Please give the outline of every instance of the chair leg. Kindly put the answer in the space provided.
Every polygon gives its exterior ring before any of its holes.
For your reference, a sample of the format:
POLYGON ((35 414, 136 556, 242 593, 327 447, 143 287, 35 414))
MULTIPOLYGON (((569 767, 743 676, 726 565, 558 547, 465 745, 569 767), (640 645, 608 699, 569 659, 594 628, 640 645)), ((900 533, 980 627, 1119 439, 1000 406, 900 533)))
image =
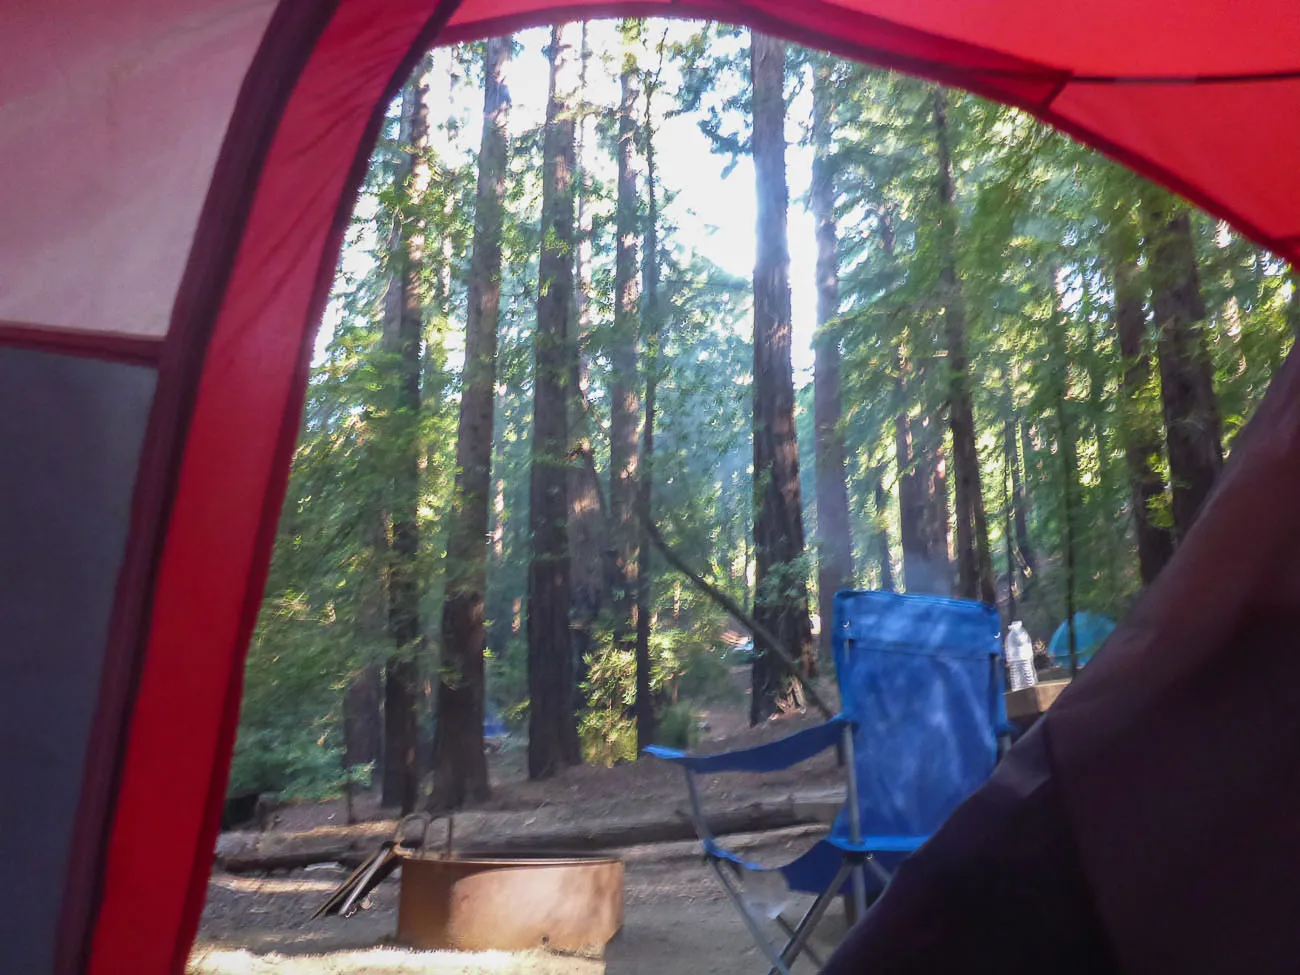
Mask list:
POLYGON ((841 895, 842 904, 845 915, 847 927, 852 928, 860 920, 861 916, 857 908, 857 899, 853 893, 841 895))
MULTIPOLYGON (((774 920, 782 929, 789 938, 793 939, 796 933, 797 927, 786 920, 784 916, 778 915, 774 920)), ((809 945, 805 944, 803 948, 803 953, 816 965, 819 970, 824 967, 825 961, 809 945)))
POLYGON ((862 862, 853 864, 851 880, 851 891, 852 911, 850 924, 855 924, 866 914, 867 906, 865 868, 862 862))
POLYGON ((778 952, 765 935, 758 919, 754 917, 740 892, 718 859, 711 857, 709 861, 723 886, 740 912, 745 923, 755 941, 760 949, 772 964, 771 972, 777 975, 792 975, 782 953, 778 952))
MULTIPOLYGON (((828 887, 814 902, 796 928, 781 955, 781 960, 787 966, 791 965, 805 949, 807 941, 819 923, 852 869, 852 864, 844 862, 828 887)), ((775 975, 779 970, 774 967, 768 975, 775 975)))

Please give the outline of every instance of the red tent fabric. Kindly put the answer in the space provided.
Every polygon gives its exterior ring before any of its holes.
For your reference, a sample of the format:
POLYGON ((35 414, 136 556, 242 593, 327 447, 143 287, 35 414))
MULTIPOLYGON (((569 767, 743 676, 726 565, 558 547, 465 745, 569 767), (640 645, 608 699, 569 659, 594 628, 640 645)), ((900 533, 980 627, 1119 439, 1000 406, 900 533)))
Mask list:
MULTIPOLYGON (((639 0, 631 3, 519 0, 0 0, 0 435, 7 467, 0 479, 0 742, 2 875, 29 878, 0 894, 0 933, 11 971, 180 972, 198 920, 238 710, 242 658, 257 611, 300 412, 307 362, 352 201, 385 107, 423 48, 567 18, 629 14, 717 17, 966 88, 1022 107, 1178 191, 1290 260, 1300 254, 1300 200, 1292 175, 1300 143, 1300 18, 1290 0, 1080 0, 1068 5, 1029 0, 639 0)), ((1234 458, 1219 499, 1183 549, 1160 592, 1198 595, 1196 631, 1172 619, 1174 595, 1148 599, 1111 645, 1152 649, 1169 633, 1187 634, 1207 667, 1275 568, 1279 541, 1296 537, 1288 510, 1265 537, 1237 530, 1256 497, 1295 507, 1261 486, 1266 475, 1298 480, 1282 458, 1262 447, 1234 458), (1198 571, 1227 556, 1239 560, 1232 592, 1203 587, 1198 571)), ((1107 651, 1060 708, 1062 729, 1126 683, 1146 686, 1150 676, 1121 671, 1142 653, 1107 651)), ((1252 444, 1292 443, 1300 394, 1292 382, 1278 390, 1252 444)), ((1064 729, 1055 754, 1104 779, 1064 729)), ((1081 810, 1089 807, 1083 774, 1061 788, 1081 810)), ((1079 819, 1079 837, 1104 831, 1105 809, 1079 819)), ((1126 707, 1164 706, 1131 692, 1126 707)))

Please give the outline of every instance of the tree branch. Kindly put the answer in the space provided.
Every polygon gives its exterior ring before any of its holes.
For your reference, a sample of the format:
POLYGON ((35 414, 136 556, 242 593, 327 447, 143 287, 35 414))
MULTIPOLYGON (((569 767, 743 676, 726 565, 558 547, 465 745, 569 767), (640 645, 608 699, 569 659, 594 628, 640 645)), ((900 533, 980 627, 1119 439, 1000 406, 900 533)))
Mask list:
POLYGON ((670 565, 688 578, 696 587, 749 629, 752 634, 761 641, 789 676, 801 682, 807 701, 820 711, 824 717, 831 718, 835 713, 820 695, 810 679, 803 675, 793 656, 783 649, 773 634, 750 617, 738 603, 723 591, 692 570, 690 566, 666 543, 653 521, 642 512, 642 522, 648 537, 670 565))

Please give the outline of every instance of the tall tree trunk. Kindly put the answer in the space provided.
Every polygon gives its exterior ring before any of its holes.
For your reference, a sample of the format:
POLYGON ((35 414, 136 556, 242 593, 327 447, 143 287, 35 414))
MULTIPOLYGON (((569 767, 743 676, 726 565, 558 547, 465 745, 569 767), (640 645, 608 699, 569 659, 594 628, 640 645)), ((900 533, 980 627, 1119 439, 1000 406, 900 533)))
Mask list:
POLYGON ((950 512, 949 507, 947 429, 943 414, 939 413, 921 417, 916 463, 922 475, 925 518, 924 525, 933 574, 933 593, 951 596, 953 589, 950 512))
MULTIPOLYGON (((757 193, 757 256, 753 279, 754 308, 753 471, 756 511, 754 526, 756 577, 755 620, 783 642, 786 651, 797 656, 807 674, 813 674, 816 660, 807 600, 807 585, 802 566, 804 547, 791 351, 791 307, 787 234, 788 193, 785 168, 784 43, 756 32, 751 34, 751 73, 753 92, 753 151, 757 193)), ((776 711, 779 700, 792 694, 791 683, 758 638, 752 674, 751 723, 757 723, 776 711)))
POLYGON ((1076 352, 1070 348, 1067 315, 1063 306, 1063 288, 1058 267, 1050 267, 1049 280, 1052 288, 1055 312, 1049 324, 1048 342, 1049 354, 1048 370, 1057 419, 1057 452, 1061 462, 1062 506, 1062 554, 1065 565, 1065 616, 1068 638, 1068 657, 1071 676, 1077 675, 1078 665, 1075 617, 1077 586, 1077 521, 1079 505, 1079 487, 1077 453, 1077 427, 1069 401, 1070 364, 1076 360, 1076 352))
MULTIPOLYGON (((895 416, 895 452, 898 480, 900 543, 903 555, 903 569, 905 589, 910 592, 925 592, 929 576, 924 521, 925 511, 922 482, 915 463, 911 418, 904 408, 895 416)), ((905 385, 901 376, 895 381, 900 403, 905 403, 905 385)))
POLYGON ((486 42, 484 105, 467 312, 465 361, 457 437, 457 472, 448 532, 446 568, 447 590, 441 621, 442 655, 438 677, 434 763, 434 799, 440 807, 456 808, 468 801, 486 800, 490 792, 483 737, 485 684, 484 655, 486 644, 484 610, 496 375, 497 335, 501 286, 502 230, 508 149, 506 127, 508 104, 503 76, 513 42, 511 37, 497 37, 486 42))
POLYGON ((639 215, 638 210, 637 135, 638 70, 633 45, 631 24, 625 21, 620 84, 621 95, 617 115, 617 165, 616 236, 614 292, 614 324, 610 344, 610 472, 609 501, 614 558, 610 595, 615 640, 622 646, 634 641, 638 556, 640 528, 636 519, 640 408, 637 369, 638 300, 639 287, 638 258, 639 215))
POLYGON ((1293 339, 1300 340, 1300 273, 1293 269, 1288 272, 1288 279, 1290 291, 1285 313, 1286 319, 1292 331, 1293 339))
POLYGON ((1065 563, 1065 619, 1067 624, 1069 669, 1072 677, 1077 675, 1079 665, 1075 627, 1075 614, 1077 583, 1076 523, 1078 503, 1077 463, 1075 437, 1064 382, 1057 387, 1057 407, 1060 451, 1063 470, 1063 555, 1065 563))
POLYGON ((814 341, 814 431, 815 485, 817 506, 818 604, 821 621, 819 640, 822 656, 829 656, 831 631, 830 616, 835 592, 848 586, 853 577, 852 534, 850 524, 840 388, 841 359, 838 332, 832 324, 840 309, 833 167, 830 160, 832 128, 831 105, 834 94, 829 58, 821 57, 814 70, 813 117, 813 158, 810 197, 816 235, 817 330, 814 341))
POLYGON ((1006 473, 1004 481, 1005 507, 1005 540, 1008 570, 1008 590, 1012 597, 1024 592, 1033 573, 1034 557, 1028 536, 1025 493, 1020 468, 1018 422, 1012 409, 1004 421, 1003 437, 1004 466, 1006 473))
MULTIPOLYGON (((416 289, 416 273, 423 256, 422 233, 408 214, 397 213, 389 241, 390 278, 385 298, 383 340, 392 399, 388 433, 393 450, 392 490, 389 517, 389 555, 387 567, 388 634, 394 646, 385 668, 383 805, 409 813, 415 808, 420 777, 417 758, 419 686, 417 658, 421 643, 418 511, 420 476, 421 353, 423 333, 421 301, 416 289)), ((402 195, 411 192, 416 175, 418 152, 427 139, 427 111, 425 107, 424 69, 403 89, 399 133, 402 154, 395 179, 402 195)))
POLYGON ((1121 389, 1126 416, 1122 428, 1125 432, 1124 454, 1131 487, 1131 503, 1138 552, 1140 575, 1144 584, 1150 584, 1173 555, 1173 538, 1168 529, 1155 523, 1151 516, 1152 505, 1165 495, 1165 485, 1154 463, 1161 453, 1160 433, 1157 425, 1142 414, 1141 393, 1150 380, 1150 360, 1144 342, 1146 328, 1140 272, 1136 261, 1124 260, 1114 266, 1115 318, 1119 348, 1124 365, 1121 381, 1121 389))
POLYGON ((641 446, 641 463, 638 504, 641 517, 637 580, 636 637, 636 715, 638 750, 654 743, 657 720, 652 684, 652 662, 650 653, 652 584, 650 563, 652 548, 646 526, 651 522, 652 509, 654 441, 657 386, 662 323, 659 301, 660 278, 653 103, 663 59, 661 46, 659 69, 645 86, 644 146, 646 163, 647 218, 645 226, 643 264, 643 328, 646 356, 644 410, 641 446))
POLYGON ((938 185, 941 208, 940 249, 940 285, 950 384, 949 401, 949 422, 952 435, 956 483, 955 500, 958 576, 958 595, 994 605, 996 598, 986 518, 980 478, 967 343, 966 307, 956 267, 957 223, 946 97, 943 88, 936 88, 934 95, 934 116, 938 161, 938 185))
MULTIPOLYGON (((951 595, 951 574, 948 550, 947 492, 941 427, 927 416, 915 422, 905 407, 895 417, 895 449, 899 489, 900 544, 903 554, 904 584, 907 592, 951 595)), ((920 377, 911 371, 906 355, 900 347, 898 373, 895 380, 895 399, 905 405, 920 377)))
POLYGON ((586 101, 587 71, 590 58, 587 23, 582 22, 579 80, 580 99, 583 104, 576 133, 575 184, 577 222, 576 271, 576 332, 569 344, 570 440, 576 455, 569 467, 569 510, 568 529, 571 558, 572 638, 575 667, 575 691, 581 701, 588 670, 588 659, 595 649, 595 629, 605 596, 609 542, 603 498, 592 452, 590 411, 587 397, 588 375, 585 345, 591 330, 592 214, 588 198, 591 189, 585 162, 590 123, 586 101))
POLYGON ((1028 498, 1022 466, 1024 459, 1022 445, 1024 438, 1020 433, 1020 423, 1014 415, 1008 419, 1004 432, 1004 449, 1010 471, 1010 481, 1014 537, 1018 568, 1023 584, 1027 587, 1036 567, 1036 558, 1030 538, 1028 527, 1028 498))
MULTIPOLYGON (((951 570, 948 551, 947 489, 943 438, 938 423, 925 415, 915 424, 907 406, 924 387, 924 372, 913 368, 907 346, 907 339, 903 335, 898 342, 895 396, 899 411, 895 418, 895 446, 899 488, 900 544, 903 552, 904 585, 907 592, 947 595, 951 593, 951 570)), ((882 248, 887 258, 892 259, 894 251, 893 215, 885 210, 880 219, 882 248)))
POLYGON ((1007 624, 1017 619, 1017 601, 1021 578, 1020 567, 1016 558, 1013 525, 1014 495, 1012 484, 1012 471, 1015 461, 1014 419, 1008 417, 1004 424, 1004 430, 1003 527, 1007 585, 1006 618, 1007 624))
POLYGON ((550 66, 543 160, 542 243, 539 261, 539 291, 534 349, 534 414, 531 446, 530 509, 531 556, 528 581, 527 638, 528 647, 529 723, 528 769, 532 779, 554 775, 563 765, 580 762, 575 713, 574 672, 569 624, 570 590, 570 560, 566 527, 568 448, 567 414, 568 332, 573 309, 573 287, 575 126, 571 110, 576 83, 573 43, 576 24, 552 27, 548 54, 550 66))
POLYGON ((507 403, 504 383, 499 382, 495 392, 492 470, 494 474, 492 489, 490 530, 489 535, 488 594, 494 598, 495 609, 487 611, 488 646, 503 657, 509 644, 512 621, 506 608, 509 604, 509 596, 495 592, 494 582, 505 567, 506 504, 505 454, 502 432, 507 403))
MULTIPOLYGON (((1065 609, 1066 631, 1069 635, 1070 677, 1079 672, 1079 657, 1074 628, 1075 595, 1078 590, 1078 547, 1075 542, 1075 524, 1078 519, 1079 497, 1079 462, 1075 444, 1075 424, 1070 414, 1069 393, 1066 383, 1069 352, 1062 341, 1053 369, 1056 388, 1057 431, 1061 457, 1061 509, 1063 525, 1061 544, 1062 555, 1065 560, 1065 609)), ((1058 315, 1051 328, 1065 331, 1065 318, 1058 315)))
POLYGON ((1171 482, 1174 529, 1178 541, 1186 535, 1222 468, 1221 420, 1213 387, 1212 366, 1201 325, 1207 314, 1201 293, 1189 211, 1165 192, 1151 193, 1144 207, 1147 258, 1151 280, 1162 401, 1171 482))
MULTIPOLYGON (((883 482, 884 474, 883 470, 878 470, 874 493, 873 553, 879 568, 880 588, 886 591, 895 591, 895 586, 888 530, 885 514, 888 498, 883 482)), ((830 619, 823 614, 821 628, 824 633, 830 626, 830 619)), ((845 580, 845 586, 852 582, 852 578, 845 580)))
POLYGON ((343 766, 348 772, 347 791, 351 796, 360 791, 354 782, 351 770, 359 766, 377 766, 380 759, 382 740, 381 690, 382 686, 380 667, 377 663, 370 663, 361 668, 351 679, 344 693, 343 706, 344 746, 343 766))
MULTIPOLYGON (((352 770, 358 766, 371 766, 370 788, 378 788, 382 764, 383 734, 383 675, 380 661, 368 658, 354 673, 345 691, 342 705, 344 738, 343 764, 347 776, 346 793, 349 800, 362 790, 358 787, 352 770)), ((359 622, 368 657, 386 635, 387 594, 383 572, 365 573, 359 599, 359 622)), ((383 565, 387 556, 386 515, 382 510, 375 509, 368 512, 361 529, 373 566, 383 565)))

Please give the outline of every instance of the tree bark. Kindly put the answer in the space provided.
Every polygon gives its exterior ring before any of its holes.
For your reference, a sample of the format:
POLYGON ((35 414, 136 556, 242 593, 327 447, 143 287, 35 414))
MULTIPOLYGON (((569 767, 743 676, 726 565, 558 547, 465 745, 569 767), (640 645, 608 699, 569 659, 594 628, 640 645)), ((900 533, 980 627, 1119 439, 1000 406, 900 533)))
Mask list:
MULTIPOLYGON (((908 592, 926 592, 929 572, 924 524, 924 502, 921 480, 916 467, 913 446, 911 417, 904 409, 896 415, 894 423, 896 464, 898 480, 900 543, 903 555, 904 584, 908 592)), ((900 403, 905 401, 905 385, 901 376, 895 381, 900 403)))
POLYGON ((1290 327, 1294 339, 1300 340, 1300 273, 1293 269, 1288 274, 1288 279, 1290 290, 1285 316, 1290 327))
POLYGON ((925 528, 934 576, 934 593, 942 595, 952 595, 953 589, 950 513, 949 509, 947 431, 943 414, 939 412, 921 417, 917 463, 924 484, 925 528))
MULTIPOLYGON (((903 552, 904 584, 907 592, 946 595, 951 594, 951 574, 947 543, 948 530, 946 481, 941 433, 936 437, 939 425, 926 417, 915 423, 905 407, 895 417, 895 449, 899 489, 900 544, 903 552)), ((911 388, 917 379, 911 371, 906 355, 900 347, 898 371, 895 381, 895 398, 899 404, 908 404, 911 388)))
MULTIPOLYGON (((1076 523, 1078 503, 1078 472, 1075 430, 1068 404, 1066 349, 1062 348, 1055 391, 1060 453, 1062 467, 1063 557, 1065 564, 1065 618, 1067 627, 1069 671, 1072 677, 1077 675, 1079 665, 1075 627, 1075 616, 1077 585, 1077 568, 1076 523)), ((1063 330, 1065 324, 1059 320, 1055 325, 1063 330)))
POLYGON ((946 96, 942 88, 936 88, 934 95, 934 116, 938 161, 938 185, 940 205, 940 285, 949 373, 949 422, 953 441, 958 577, 958 596, 994 604, 996 599, 986 515, 980 478, 970 374, 965 301, 956 267, 957 223, 946 96))
POLYGON ((587 397, 588 369, 585 346, 591 330, 592 214, 588 201, 590 188, 585 161, 590 127, 586 101, 587 69, 589 64, 588 23, 582 22, 579 79, 580 100, 583 105, 576 134, 575 179, 577 225, 576 268, 576 333, 569 344, 570 440, 579 456, 569 467, 569 512, 568 529, 571 558, 571 633, 575 670, 575 692, 581 702, 588 669, 588 661, 595 648, 595 629, 603 605, 610 566, 607 515, 594 462, 586 463, 592 456, 590 411, 587 397))
MULTIPOLYGON (((828 58, 821 57, 814 70, 812 139, 814 151, 810 197, 816 235, 817 332, 814 341, 814 431, 815 485, 817 505, 818 605, 821 621, 819 644, 823 657, 830 654, 830 616, 835 592, 848 586, 854 575, 840 387, 841 359, 839 338, 833 323, 840 310, 837 227, 834 213, 835 197, 831 153, 833 80, 828 58)), ((883 571, 888 572, 888 544, 886 536, 883 571)))
POLYGON ((638 431, 640 420, 639 383, 637 373, 637 348, 639 283, 638 264, 639 215, 636 106, 639 98, 637 65, 626 23, 620 75, 620 100, 617 112, 617 175, 614 321, 610 344, 610 472, 609 501, 614 560, 610 597, 615 642, 624 646, 635 639, 635 605, 640 529, 636 515, 639 454, 638 431))
MULTIPOLYGON (((751 34, 751 74, 753 90, 753 152, 757 189, 757 256, 753 280, 754 305, 753 472, 756 509, 754 528, 756 563, 755 619, 800 657, 806 675, 815 674, 815 649, 811 636, 805 573, 801 563, 804 547, 791 351, 791 307, 787 234, 788 193, 785 169, 784 43, 756 32, 751 34)), ((795 689, 756 636, 757 655, 752 670, 751 723, 756 724, 775 712, 781 699, 791 699, 795 689)))
POLYGON ((491 794, 483 739, 485 683, 484 654, 486 643, 484 611, 496 376, 497 336, 501 287, 502 231, 508 151, 506 125, 509 105, 503 76, 513 42, 511 37, 497 37, 486 42, 484 105, 467 310, 465 361, 457 437, 457 472, 448 531, 446 569, 448 586, 441 619, 441 658, 437 687, 436 732, 434 746, 434 801, 442 808, 458 808, 467 801, 483 801, 491 794))
MULTIPOLYGON (((364 573, 359 595, 358 620, 368 659, 361 661, 344 694, 343 705, 344 747, 343 765, 347 778, 345 792, 349 801, 361 791, 351 771, 358 766, 371 765, 370 789, 378 788, 382 771, 383 743, 383 675, 381 663, 370 656, 386 635, 387 596, 383 571, 364 573)), ((361 530, 372 567, 382 566, 387 556, 386 513, 375 508, 366 513, 361 530)))
POLYGON ((580 762, 575 713, 574 673, 568 613, 571 601, 570 566, 566 521, 568 513, 567 481, 568 455, 567 411, 568 335, 573 306, 573 288, 575 126, 571 110, 575 86, 572 41, 577 24, 552 27, 548 56, 550 65, 543 159, 542 241, 539 262, 539 291, 534 349, 534 411, 531 450, 530 499, 531 560, 529 565, 527 622, 529 706, 528 766, 530 779, 553 776, 563 765, 580 762))
MULTIPOLYGON (((383 340, 392 405, 387 431, 393 451, 392 488, 389 516, 389 548, 387 568, 388 632, 394 649, 385 666, 383 805, 411 812, 415 807, 419 785, 418 738, 419 675, 416 659, 421 644, 418 511, 420 472, 421 355, 423 332, 421 300, 416 287, 416 272, 423 254, 420 231, 410 214, 396 213, 389 242, 390 275, 384 306, 383 340)), ((403 90, 399 130, 400 159, 395 178, 402 198, 411 191, 416 176, 418 152, 428 137, 422 68, 403 90)))
POLYGON ((1201 293, 1189 211, 1166 193, 1152 193, 1144 208, 1147 258, 1151 280, 1162 402, 1170 473, 1175 540, 1185 537, 1202 505, 1212 489, 1223 463, 1221 421, 1213 386, 1212 366, 1201 325, 1207 314, 1201 293))
MULTIPOLYGON (((653 100, 659 77, 658 70, 645 86, 645 118, 643 130, 646 167, 647 216, 644 233, 642 331, 645 338, 645 388, 638 504, 640 514, 637 583, 636 630, 636 715, 638 750, 654 744, 657 718, 652 685, 653 666, 650 651, 652 590, 650 558, 652 549, 645 527, 652 518, 653 466, 657 386, 659 363, 658 356, 662 324, 659 300, 660 275, 653 110, 653 100)), ((659 72, 663 68, 661 47, 659 72)))
POLYGON ((1010 471, 1014 540, 1019 572, 1026 585, 1036 567, 1036 558, 1030 538, 1028 527, 1028 509, 1029 505, 1024 476, 1022 472, 1023 454, 1022 445, 1024 438, 1018 435, 1019 421, 1014 416, 1008 419, 1004 434, 1004 447, 1010 471))
POLYGON ((1012 469, 1015 463, 1015 420, 1009 416, 1004 422, 1004 432, 1003 527, 1007 584, 1006 621, 1010 623, 1018 618, 1017 601, 1021 578, 1020 566, 1016 557, 1013 524, 1013 513, 1015 505, 1012 483, 1012 469))
POLYGON ((1075 617, 1077 586, 1077 513, 1079 506, 1079 489, 1077 451, 1077 426, 1069 401, 1071 364, 1077 359, 1077 352, 1070 348, 1067 314, 1063 306, 1063 288, 1058 267, 1053 266, 1048 269, 1048 280, 1054 304, 1054 314, 1048 325, 1048 372, 1051 394, 1054 400, 1057 423, 1057 453, 1061 466, 1062 527, 1062 554, 1065 572, 1065 620, 1067 629, 1069 669, 1072 677, 1077 674, 1078 665, 1075 617))
MULTIPOLYGON (((883 482, 884 470, 878 470, 874 490, 874 498, 873 553, 879 568, 881 589, 887 591, 895 591, 889 535, 885 515, 888 498, 883 482)), ((821 631, 825 632, 829 628, 830 619, 823 615, 821 631)), ((844 582, 845 587, 852 583, 851 577, 844 582)))
POLYGON ((1158 426, 1142 415, 1140 397, 1150 378, 1150 359, 1144 344, 1146 321, 1143 306, 1143 293, 1137 261, 1118 262, 1114 267, 1115 317, 1119 349, 1124 365, 1121 380, 1121 389, 1126 415, 1122 428, 1125 432, 1124 453, 1131 486, 1131 504, 1138 552, 1140 575, 1144 585, 1151 583, 1173 554, 1173 538, 1168 529, 1154 523, 1151 516, 1152 504, 1165 496, 1165 485, 1154 464, 1162 451, 1158 426))
POLYGON ((360 791, 352 779, 351 770, 359 766, 371 765, 376 768, 380 759, 382 742, 381 673, 378 663, 370 663, 359 670, 350 681, 344 693, 343 708, 344 748, 343 765, 348 774, 347 791, 351 796, 360 791))
MULTIPOLYGON (((900 405, 895 420, 895 446, 899 488, 900 541, 903 554, 904 585, 907 592, 951 595, 951 570, 948 549, 947 491, 943 439, 939 424, 926 415, 915 424, 907 406, 924 385, 924 374, 911 365, 905 337, 900 337, 897 349, 897 372, 895 378, 895 400, 900 405)), ((893 215, 886 211, 881 218, 881 246, 891 260, 894 252, 893 215)))

